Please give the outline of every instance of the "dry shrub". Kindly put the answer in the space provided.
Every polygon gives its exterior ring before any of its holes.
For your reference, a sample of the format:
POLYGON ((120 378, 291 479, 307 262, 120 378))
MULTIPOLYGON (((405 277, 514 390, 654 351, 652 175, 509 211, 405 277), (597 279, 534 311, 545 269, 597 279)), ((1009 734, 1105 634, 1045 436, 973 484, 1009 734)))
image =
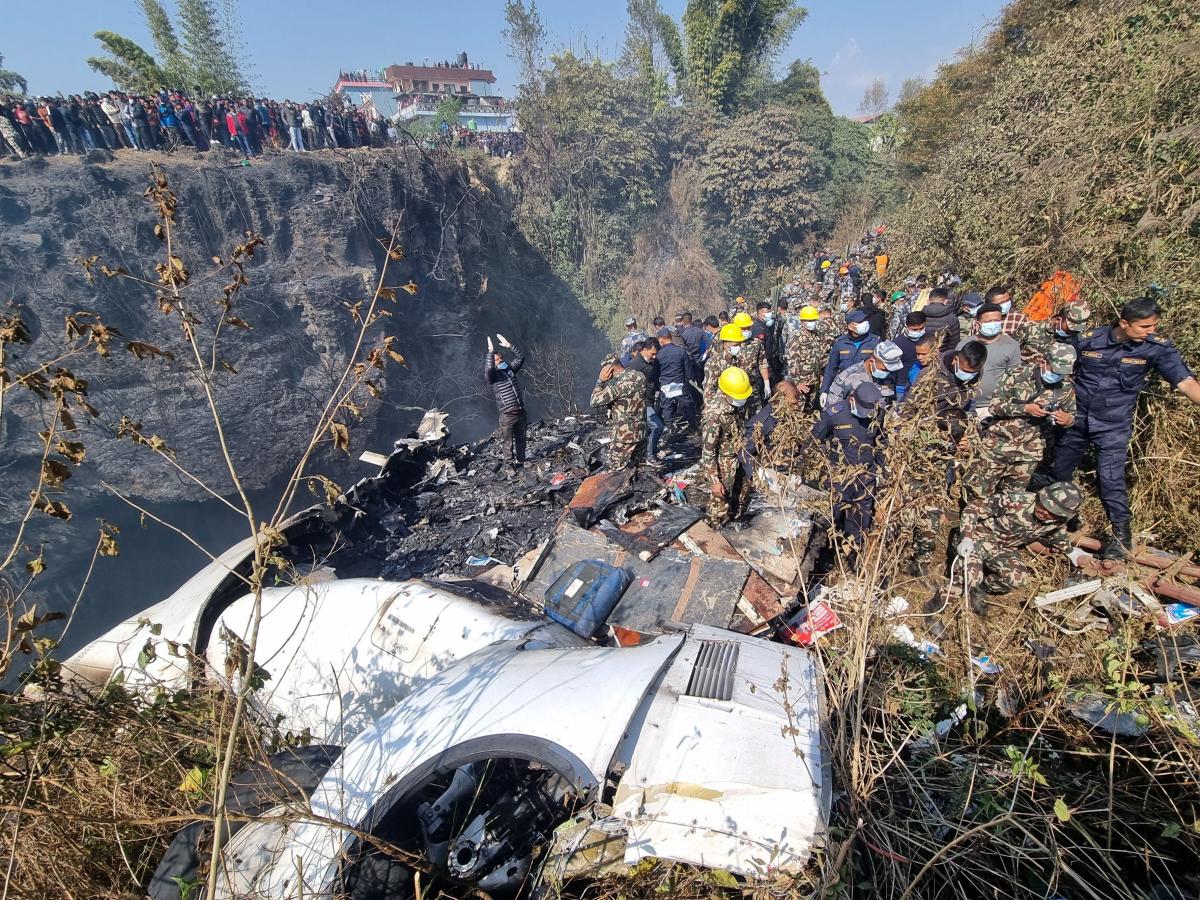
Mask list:
POLYGON ((665 198, 653 220, 635 236, 633 254, 628 270, 621 282, 621 290, 631 312, 641 322, 649 322, 659 314, 670 321, 675 313, 686 307, 699 317, 716 313, 721 306, 721 276, 694 223, 693 212, 700 200, 700 191, 694 168, 686 165, 672 172, 665 198))
MULTIPOLYGON (((915 107, 927 115, 907 118, 916 154, 931 135, 944 146, 934 158, 917 160, 930 170, 912 186, 912 198, 896 220, 896 274, 956 267, 976 289, 1011 281, 1025 297, 1058 268, 1075 273, 1095 311, 1093 324, 1107 324, 1125 299, 1141 295, 1152 281, 1171 289, 1161 329, 1195 365, 1200 359, 1200 206, 1195 183, 1200 167, 1200 108, 1194 101, 1200 80, 1200 10, 1188 0, 1091 0, 1077 3, 1018 0, 1005 11, 1003 29, 986 40, 983 48, 943 72, 915 107), (979 96, 969 104, 953 103, 960 82, 979 96)), ((1136 524, 1153 529, 1168 545, 1189 549, 1200 526, 1200 510, 1193 487, 1200 459, 1192 440, 1198 418, 1175 397, 1147 402, 1132 453, 1139 477, 1133 494, 1136 524)))

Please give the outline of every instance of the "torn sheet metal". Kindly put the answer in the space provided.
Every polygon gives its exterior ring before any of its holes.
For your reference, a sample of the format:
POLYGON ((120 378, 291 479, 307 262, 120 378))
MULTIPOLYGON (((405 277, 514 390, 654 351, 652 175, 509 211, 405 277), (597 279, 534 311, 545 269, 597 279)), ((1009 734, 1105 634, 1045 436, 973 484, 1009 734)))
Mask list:
POLYGON ((568 506, 577 524, 584 528, 589 527, 600 519, 611 506, 631 494, 631 473, 628 469, 617 472, 603 472, 584 479, 575 495, 568 506))
POLYGON ((771 871, 799 872, 824 836, 829 813, 831 779, 821 755, 821 678, 807 651, 697 626, 661 685, 647 713, 613 803, 613 816, 627 822, 626 864, 653 856, 760 877, 771 871), (701 690, 695 673, 715 660, 728 668, 727 678, 710 681, 724 692, 701 690))
POLYGON ((801 576, 807 577, 815 560, 815 553, 809 552, 815 527, 811 513, 805 510, 778 510, 762 509, 740 531, 730 530, 723 535, 729 543, 761 576, 777 578, 786 585, 796 585, 801 576))
POLYGON ((655 508, 635 515, 619 528, 607 519, 600 522, 600 527, 606 537, 647 563, 686 530, 698 521, 702 515, 700 510, 690 506, 667 505, 659 503, 655 508))

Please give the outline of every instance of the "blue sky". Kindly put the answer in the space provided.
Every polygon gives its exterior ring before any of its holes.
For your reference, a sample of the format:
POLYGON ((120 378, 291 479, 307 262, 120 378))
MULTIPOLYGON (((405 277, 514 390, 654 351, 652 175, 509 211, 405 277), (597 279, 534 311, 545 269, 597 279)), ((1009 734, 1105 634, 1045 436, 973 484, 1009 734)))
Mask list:
MULTIPOLYGON (((269 96, 302 99, 327 92, 339 69, 370 68, 408 60, 451 58, 461 50, 496 72, 502 92, 510 94, 516 72, 503 47, 503 0, 446 0, 440 3, 416 3, 393 0, 357 0, 320 5, 294 0, 240 0, 241 39, 249 52, 256 90, 269 96)), ((956 51, 976 40, 1003 8, 1000 0, 860 0, 854 3, 811 0, 808 17, 781 58, 781 67, 796 58, 810 59, 823 74, 823 89, 837 112, 853 116, 865 88, 875 77, 883 77, 894 96, 905 77, 932 74, 940 62, 953 58, 956 51)), ((104 28, 126 35, 154 52, 135 0, 5 0, 0 47, 7 67, 23 73, 34 93, 74 92, 110 86, 84 63, 85 58, 99 52, 93 33, 104 28)), ((610 59, 619 52, 624 32, 625 3, 615 0, 587 4, 571 0, 544 0, 539 4, 553 46, 593 50, 610 59)), ((679 19, 687 0, 662 0, 664 9, 679 19)))

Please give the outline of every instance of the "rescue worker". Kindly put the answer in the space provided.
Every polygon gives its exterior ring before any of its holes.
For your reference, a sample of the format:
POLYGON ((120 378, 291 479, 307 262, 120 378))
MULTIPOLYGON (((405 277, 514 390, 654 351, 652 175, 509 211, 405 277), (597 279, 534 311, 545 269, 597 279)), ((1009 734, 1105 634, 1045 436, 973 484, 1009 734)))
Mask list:
POLYGON ((897 385, 897 400, 904 400, 923 372, 927 370, 936 357, 936 337, 931 335, 925 335, 916 342, 914 348, 915 358, 912 364, 906 367, 903 379, 899 379, 897 385))
POLYGON ((705 365, 705 378, 703 388, 703 403, 706 407, 717 393, 719 376, 728 367, 740 365, 747 339, 746 335, 739 326, 730 323, 722 327, 719 333, 719 340, 710 347, 709 356, 705 365))
POLYGON ((765 396, 769 396, 770 376, 763 341, 755 338, 755 322, 747 312, 738 312, 730 323, 742 330, 745 341, 736 365, 746 371, 751 382, 753 393, 748 406, 750 415, 761 407, 765 396))
POLYGON ((874 383, 879 390, 885 403, 892 403, 897 398, 897 386, 904 366, 901 349, 893 341, 881 341, 866 359, 840 372, 831 384, 827 393, 826 408, 849 397, 859 384, 874 383))
POLYGON ((1077 347, 1079 335, 1086 330, 1086 325, 1091 316, 1091 307, 1085 300, 1077 299, 1066 302, 1058 313, 1043 322, 1030 320, 1023 324, 1014 335, 1020 344, 1027 359, 1036 356, 1045 356, 1051 347, 1058 343, 1069 344, 1073 349, 1077 347))
POLYGON ((908 313, 905 318, 903 329, 898 333, 893 335, 891 339, 901 349, 903 362, 906 368, 910 367, 916 360, 916 344, 927 335, 926 321, 927 317, 923 311, 908 313))
POLYGON ((960 344, 959 322, 949 298, 949 291, 942 286, 929 291, 927 302, 914 304, 913 310, 926 312, 926 328, 929 333, 939 336, 942 350, 948 350, 960 344))
POLYGON ((819 310, 813 305, 805 305, 799 313, 800 327, 791 334, 785 350, 785 378, 793 383, 805 399, 805 404, 810 408, 816 405, 825 364, 827 363, 834 338, 833 330, 821 319, 819 310))
POLYGON ((767 370, 767 376, 764 380, 764 385, 769 386, 781 379, 782 373, 781 347, 779 341, 778 319, 769 301, 761 301, 756 306, 756 320, 754 324, 754 337, 762 342, 767 370))
POLYGON ((780 422, 788 420, 790 416, 802 409, 803 398, 794 384, 785 380, 778 384, 769 402, 747 421, 745 429, 745 445, 739 456, 747 476, 753 476, 753 466, 756 461, 761 464, 765 454, 771 453, 773 457, 769 461, 773 467, 789 470, 799 447, 782 448, 773 437, 780 422), (780 459, 782 450, 788 458, 780 459))
MULTIPOLYGON (((645 379, 645 411, 648 426, 646 456, 650 467, 657 468, 659 464, 657 457, 659 439, 664 429, 664 424, 658 409, 660 369, 656 358, 660 347, 658 338, 648 338, 635 345, 628 361, 622 360, 626 368, 641 372, 645 379)), ((667 331, 664 325, 659 332, 667 331)))
POLYGON ((492 388, 499 415, 498 433, 503 457, 514 470, 525 464, 527 436, 527 417, 523 402, 523 396, 517 376, 524 364, 524 355, 501 334, 496 334, 499 345, 512 355, 511 362, 495 349, 492 339, 488 338, 488 349, 485 364, 485 381, 492 388))
POLYGON ((611 429, 611 439, 608 452, 608 470, 615 471, 637 467, 644 454, 647 428, 646 407, 646 377, 641 371, 625 368, 615 356, 611 355, 603 361, 598 379, 591 396, 591 406, 608 409, 611 429))
POLYGON ((870 334, 866 316, 861 310, 853 310, 846 315, 846 332, 838 337, 832 344, 823 374, 820 390, 820 404, 823 409, 826 402, 825 396, 837 375, 841 372, 864 360, 872 353, 879 342, 878 338, 870 334))
POLYGON ((833 509, 834 525, 848 540, 850 559, 860 550, 864 536, 870 530, 873 518, 875 488, 882 461, 882 441, 880 415, 884 397, 876 385, 865 382, 857 385, 845 401, 832 402, 822 414, 812 431, 813 438, 826 443, 833 468, 833 487, 836 498, 833 509))
POLYGON ((626 333, 621 341, 618 352, 618 358, 623 359, 629 356, 635 343, 643 342, 647 337, 646 333, 638 328, 636 318, 631 316, 625 322, 626 333))
POLYGON ((659 369, 658 383, 662 420, 667 431, 680 431, 696 424, 695 407, 692 401, 694 394, 690 385, 697 377, 695 366, 679 335, 666 328, 659 332, 660 345, 656 361, 659 369))
POLYGON ((968 501, 983 501, 997 492, 1028 490, 1035 469, 1043 462, 1047 446, 1055 442, 1055 432, 1072 425, 1076 408, 1075 394, 1071 379, 1076 359, 1075 349, 1066 344, 1054 344, 1045 357, 1012 370, 1002 377, 992 397, 988 417, 981 428, 982 436, 976 454, 964 471, 963 485, 968 501))
POLYGON ((965 580, 971 609, 981 616, 987 615, 987 595, 1004 594, 1022 587, 1033 579, 1034 571, 1025 559, 1023 550, 1035 542, 1066 555, 1075 566, 1085 551, 1073 548, 1066 523, 1076 516, 1082 503, 1082 494, 1074 482, 1058 481, 1037 492, 1013 491, 996 494, 981 502, 969 505, 963 512, 960 541, 956 550, 965 567, 965 580))
POLYGON ((687 353, 696 367, 700 367, 705 341, 705 333, 702 327, 695 324, 691 311, 684 310, 680 315, 680 325, 677 331, 677 336, 682 347, 687 353))
POLYGON ((710 527, 717 528, 744 515, 749 501, 751 481, 738 461, 738 455, 742 447, 746 405, 753 392, 748 374, 741 367, 725 368, 718 377, 718 392, 705 406, 701 423, 701 473, 711 492, 707 520, 710 527))
POLYGON ((1131 521, 1125 469, 1137 397, 1144 388, 1151 372, 1158 372, 1193 403, 1200 404, 1200 384, 1170 341, 1155 334, 1161 312, 1155 299, 1146 296, 1125 303, 1115 324, 1086 332, 1079 339, 1075 383, 1078 408, 1074 424, 1060 436, 1051 476, 1060 481, 1070 480, 1089 445, 1096 448, 1097 488, 1110 522, 1111 536, 1101 551, 1101 558, 1120 559, 1128 556, 1132 548, 1131 521))
POLYGON ((931 416, 933 428, 928 429, 927 443, 919 449, 923 462, 923 468, 911 475, 916 499, 905 507, 901 517, 912 530, 912 558, 907 571, 914 576, 923 574, 932 565, 938 534, 945 517, 943 507, 948 489, 954 479, 954 462, 959 452, 964 449, 968 418, 973 392, 986 358, 986 349, 973 340, 960 349, 943 352, 929 371, 923 373, 901 408, 901 416, 931 416))

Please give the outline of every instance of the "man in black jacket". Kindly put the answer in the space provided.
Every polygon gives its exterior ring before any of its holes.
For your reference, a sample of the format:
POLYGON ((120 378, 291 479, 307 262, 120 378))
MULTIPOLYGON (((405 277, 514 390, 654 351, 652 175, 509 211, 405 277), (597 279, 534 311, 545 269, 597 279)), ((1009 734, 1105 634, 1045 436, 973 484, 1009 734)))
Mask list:
POLYGON ((496 334, 499 345, 511 353, 512 361, 507 361, 501 353, 495 351, 492 339, 488 337, 488 350, 485 365, 485 381, 492 387, 499 412, 499 433, 501 444, 501 453, 514 470, 524 465, 526 452, 527 418, 523 403, 523 396, 516 376, 524 365, 524 355, 501 334, 496 334))
POLYGON ((694 394, 690 384, 697 381, 697 368, 684 343, 680 334, 674 334, 670 328, 663 328, 657 333, 660 346, 656 359, 659 369, 658 385, 661 395, 662 417, 666 428, 679 431, 697 425, 698 417, 693 399, 694 394))
POLYGON ((648 427, 646 457, 649 468, 657 468, 660 464, 657 459, 657 452, 659 439, 664 429, 663 421, 658 411, 659 381, 660 371, 657 357, 660 346, 657 338, 649 337, 644 341, 634 345, 627 368, 642 372, 646 382, 646 415, 648 427))

